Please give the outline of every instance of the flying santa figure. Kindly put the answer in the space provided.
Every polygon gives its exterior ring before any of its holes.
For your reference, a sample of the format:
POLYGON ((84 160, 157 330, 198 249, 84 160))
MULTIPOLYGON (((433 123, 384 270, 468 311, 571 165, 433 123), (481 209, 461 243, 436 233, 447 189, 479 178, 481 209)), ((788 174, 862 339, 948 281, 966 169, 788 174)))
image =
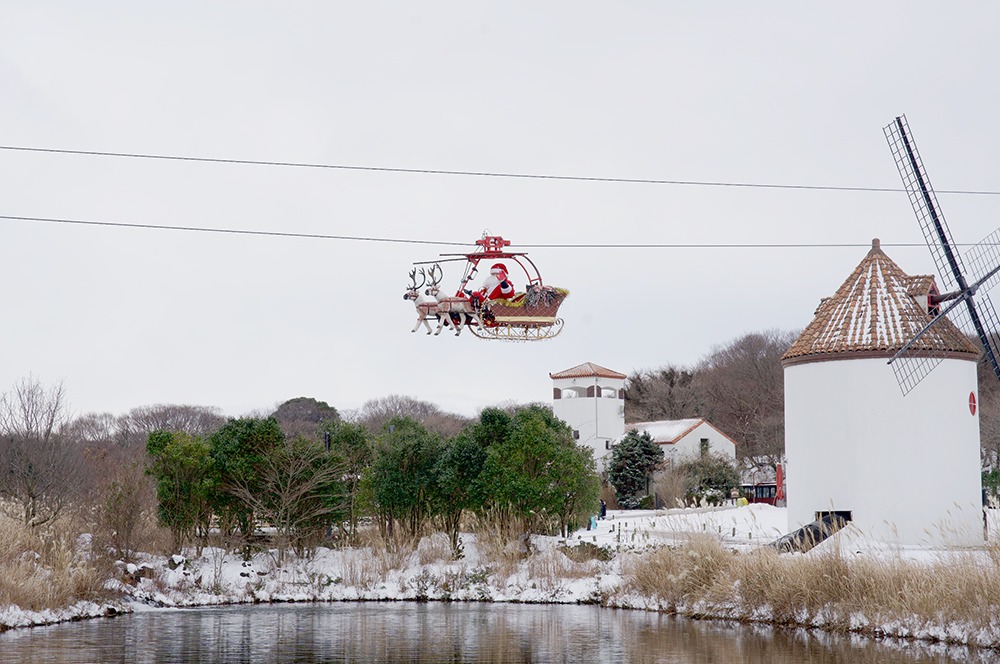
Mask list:
POLYGON ((478 291, 471 293, 471 300, 477 308, 486 300, 510 299, 515 293, 513 285, 509 279, 507 273, 505 266, 501 263, 497 263, 491 266, 490 274, 484 282, 482 287, 478 291))

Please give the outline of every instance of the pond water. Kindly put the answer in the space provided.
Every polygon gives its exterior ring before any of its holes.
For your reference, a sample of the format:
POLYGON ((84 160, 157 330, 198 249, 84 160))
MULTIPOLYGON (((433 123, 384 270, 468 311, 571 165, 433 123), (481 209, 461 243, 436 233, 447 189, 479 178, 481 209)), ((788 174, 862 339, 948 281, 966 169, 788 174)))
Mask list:
POLYGON ((349 603, 264 605, 144 611, 117 617, 0 633, 0 662, 67 663, 94 662, 476 662, 660 662, 674 664, 718 662, 765 662, 770 664, 939 662, 966 661, 974 654, 962 648, 833 636, 813 631, 775 629, 729 623, 688 620, 650 612, 607 609, 594 606, 463 603, 349 603))

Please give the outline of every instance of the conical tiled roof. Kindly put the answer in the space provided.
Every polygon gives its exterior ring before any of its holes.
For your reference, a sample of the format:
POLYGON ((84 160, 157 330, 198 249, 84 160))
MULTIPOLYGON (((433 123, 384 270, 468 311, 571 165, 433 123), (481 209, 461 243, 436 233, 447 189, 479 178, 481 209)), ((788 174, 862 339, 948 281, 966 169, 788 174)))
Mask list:
POLYGON ((576 378, 587 377, 600 377, 616 379, 626 379, 627 376, 618 372, 602 367, 593 363, 588 362, 560 372, 550 374, 550 379, 576 378))
MULTIPOLYGON (((926 311, 926 298, 934 285, 933 277, 908 275, 881 250, 878 239, 874 239, 871 250, 833 296, 822 300, 812 321, 782 358, 784 364, 832 359, 837 356, 891 357, 911 339, 932 318, 926 311)), ((978 356, 981 351, 947 318, 938 321, 911 349, 914 354, 930 353, 936 356, 954 354, 978 356)))

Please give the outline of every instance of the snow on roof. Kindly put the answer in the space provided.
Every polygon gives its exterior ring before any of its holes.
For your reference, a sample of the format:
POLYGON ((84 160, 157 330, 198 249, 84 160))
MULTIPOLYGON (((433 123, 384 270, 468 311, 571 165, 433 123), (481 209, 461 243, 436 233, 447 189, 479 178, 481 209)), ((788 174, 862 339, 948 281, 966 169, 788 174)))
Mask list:
POLYGON ((703 418, 689 418, 687 419, 629 423, 625 425, 626 432, 622 437, 632 430, 648 433, 653 441, 659 444, 674 444, 700 425, 704 424, 735 445, 737 445, 736 441, 719 429, 703 418))
MULTIPOLYGON (((827 359, 832 355, 863 353, 867 356, 890 357, 907 343, 931 318, 926 309, 926 298, 934 289, 934 278, 929 276, 909 276, 881 250, 879 240, 874 238, 871 250, 833 296, 822 300, 813 320, 783 356, 783 362, 827 359)), ((943 317, 911 348, 916 352, 950 353, 979 355, 979 349, 949 320, 943 317)))
POLYGON ((706 420, 702 418, 633 423, 626 425, 626 430, 635 430, 648 433, 654 442, 661 444, 672 444, 706 420))
POLYGON ((555 373, 550 373, 550 379, 576 378, 587 377, 600 377, 625 380, 628 376, 600 366, 593 363, 588 362, 566 370, 555 373))

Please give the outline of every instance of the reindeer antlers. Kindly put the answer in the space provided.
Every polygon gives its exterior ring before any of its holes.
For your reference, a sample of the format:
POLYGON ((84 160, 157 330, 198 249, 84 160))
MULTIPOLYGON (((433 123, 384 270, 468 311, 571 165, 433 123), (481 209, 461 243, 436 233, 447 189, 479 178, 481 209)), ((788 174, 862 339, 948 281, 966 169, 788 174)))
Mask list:
POLYGON ((443 278, 443 272, 439 264, 435 262, 428 271, 423 268, 419 268, 419 273, 421 277, 421 283, 417 284, 416 277, 418 273, 418 268, 414 267, 408 274, 411 284, 408 288, 412 290, 416 290, 421 288, 426 285, 431 288, 438 286, 443 278))
POLYGON ((428 284, 431 288, 439 285, 443 276, 443 271, 438 263, 434 263, 427 274, 432 281, 428 284))
POLYGON ((415 266, 408 274, 411 280, 411 284, 408 288, 412 290, 416 290, 422 287, 426 282, 426 276, 425 272, 423 268, 420 269, 420 273, 422 277, 422 282, 418 285, 416 281, 417 268, 415 266))

